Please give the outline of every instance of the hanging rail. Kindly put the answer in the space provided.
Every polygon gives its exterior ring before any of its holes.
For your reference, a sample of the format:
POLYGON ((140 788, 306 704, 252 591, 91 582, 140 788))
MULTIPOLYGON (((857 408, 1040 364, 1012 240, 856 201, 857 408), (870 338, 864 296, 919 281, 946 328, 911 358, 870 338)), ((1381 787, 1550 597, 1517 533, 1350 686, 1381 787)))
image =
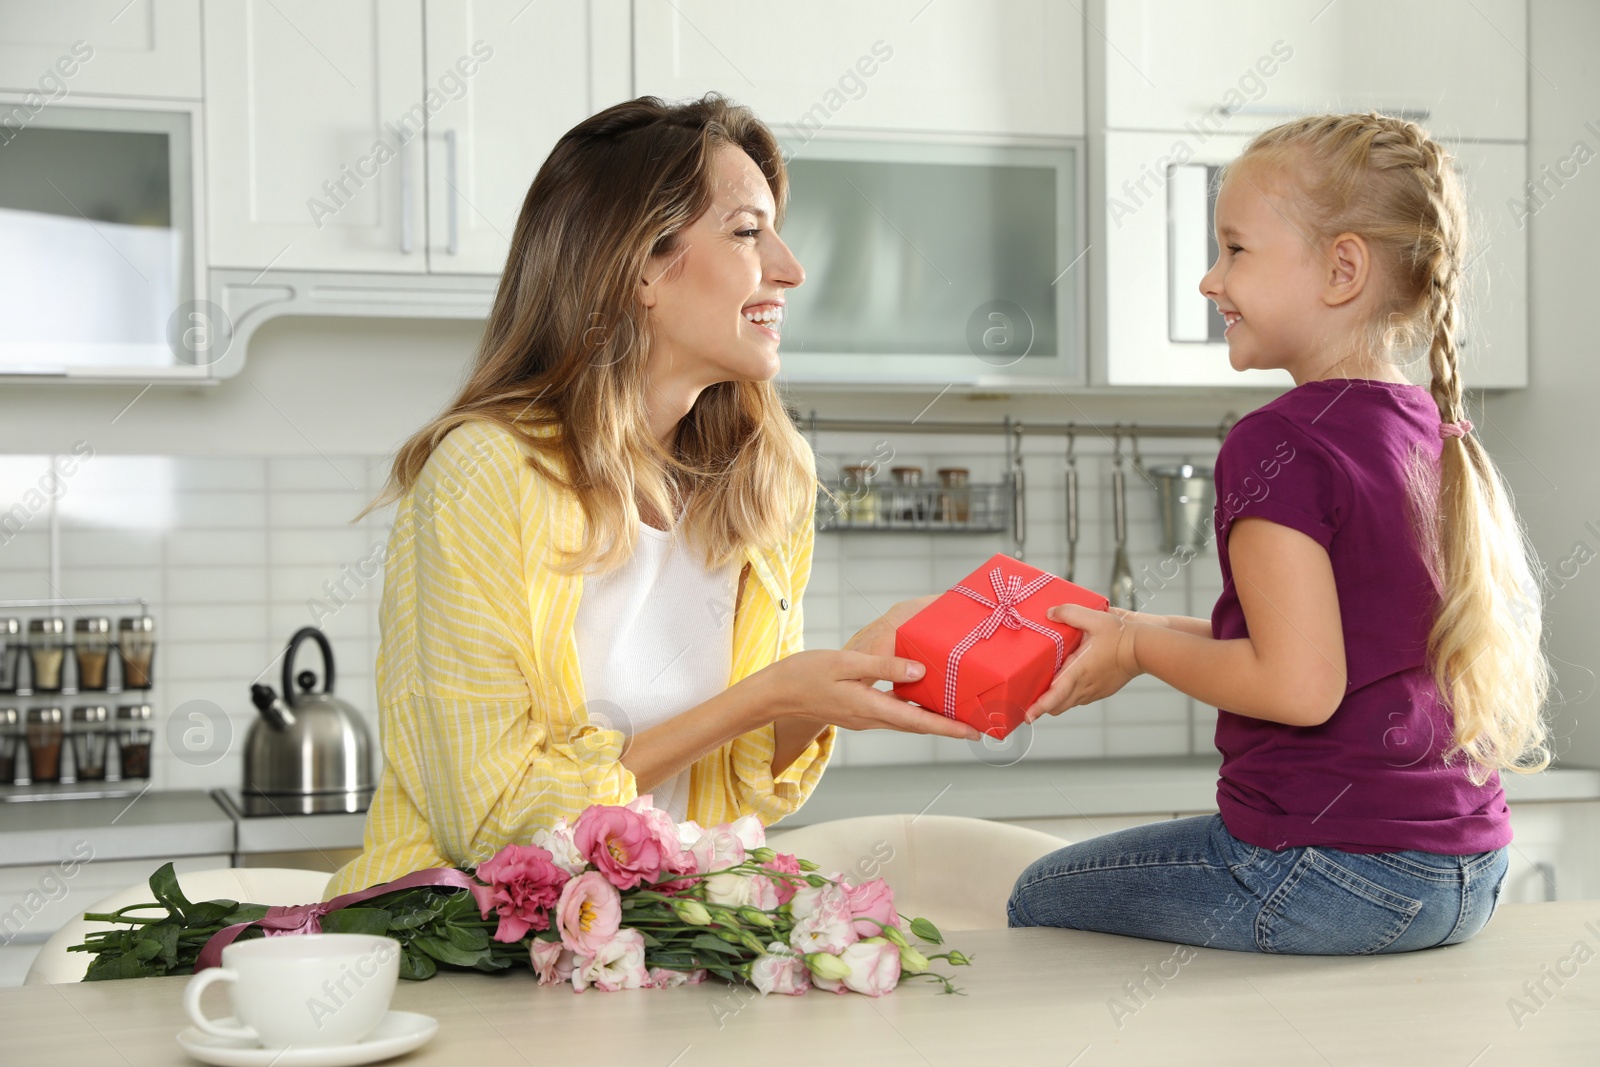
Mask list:
POLYGON ((1118 421, 1110 425, 1086 422, 1044 423, 1007 419, 1001 422, 939 421, 932 420, 896 421, 866 419, 818 418, 813 411, 809 416, 795 419, 797 427, 808 432, 888 432, 993 435, 1008 435, 1019 421, 1023 423, 1027 436, 1051 435, 1084 437, 1098 434, 1110 439, 1115 435, 1144 437, 1213 438, 1221 441, 1238 417, 1231 411, 1215 424, 1144 423, 1118 421))

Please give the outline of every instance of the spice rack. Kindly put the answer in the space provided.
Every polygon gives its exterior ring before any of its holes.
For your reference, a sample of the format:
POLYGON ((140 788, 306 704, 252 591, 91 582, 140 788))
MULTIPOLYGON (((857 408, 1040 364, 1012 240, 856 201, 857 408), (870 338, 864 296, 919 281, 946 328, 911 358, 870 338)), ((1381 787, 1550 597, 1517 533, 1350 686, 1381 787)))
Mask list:
POLYGON ((153 734, 149 692, 153 683, 154 623, 143 597, 0 600, 0 800, 32 800, 84 795, 115 796, 146 786, 150 775, 153 734), (79 608, 136 607, 112 629, 108 618, 85 614, 79 608), (78 616, 69 627, 60 610, 69 609, 78 616))

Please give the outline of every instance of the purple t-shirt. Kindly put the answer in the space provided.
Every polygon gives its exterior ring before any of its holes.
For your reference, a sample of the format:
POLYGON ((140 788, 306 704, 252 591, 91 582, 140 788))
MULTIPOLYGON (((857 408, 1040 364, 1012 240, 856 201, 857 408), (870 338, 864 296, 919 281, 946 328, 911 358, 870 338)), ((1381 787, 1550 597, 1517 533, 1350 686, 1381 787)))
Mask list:
POLYGON ((1424 851, 1457 856, 1496 849, 1511 841, 1508 809, 1497 773, 1476 787, 1459 758, 1446 768, 1441 757, 1452 741, 1452 717, 1425 665, 1426 640, 1440 601, 1412 531, 1404 471, 1408 453, 1418 448, 1436 477, 1442 441, 1437 406, 1424 387, 1360 379, 1305 382, 1239 420, 1229 431, 1216 460, 1214 525, 1224 589, 1212 612, 1212 635, 1219 640, 1249 636, 1236 591, 1227 547, 1231 524, 1240 517, 1257 516, 1302 532, 1329 552, 1341 614, 1347 673, 1347 692, 1334 714, 1318 727, 1294 727, 1220 710, 1215 742, 1223 757, 1218 788, 1219 811, 1233 836, 1263 848, 1322 846, 1353 852, 1424 851))

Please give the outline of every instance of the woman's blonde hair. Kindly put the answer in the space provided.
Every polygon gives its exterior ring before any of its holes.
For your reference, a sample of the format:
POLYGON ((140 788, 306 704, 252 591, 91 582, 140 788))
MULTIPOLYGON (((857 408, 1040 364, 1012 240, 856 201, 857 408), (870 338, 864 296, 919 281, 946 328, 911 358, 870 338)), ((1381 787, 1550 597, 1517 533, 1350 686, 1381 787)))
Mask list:
POLYGON ((714 567, 732 560, 744 547, 781 545, 809 515, 816 486, 812 456, 770 381, 725 381, 704 389, 678 427, 675 441, 665 445, 651 430, 647 416, 649 322, 637 289, 652 273, 652 257, 671 257, 684 230, 712 204, 715 154, 724 145, 747 152, 767 178, 781 222, 787 198, 786 169, 773 133, 749 110, 712 93, 698 100, 673 105, 647 96, 613 106, 579 123, 558 141, 531 184, 514 231, 508 261, 469 377, 454 401, 399 449, 385 488, 369 509, 396 500, 412 487, 434 448, 452 429, 471 419, 491 420, 524 442, 536 471, 575 495, 585 516, 587 537, 555 564, 563 570, 613 569, 633 555, 643 502, 655 516, 683 529, 714 567))
MULTIPOLYGON (((1437 470, 1416 453, 1407 475, 1421 547, 1441 600, 1427 643, 1428 662, 1441 695, 1453 713, 1454 735, 1445 760, 1464 756, 1471 779, 1482 784, 1493 770, 1538 771, 1550 762, 1543 708, 1551 685, 1551 670, 1542 645, 1540 567, 1501 475, 1475 434, 1444 438, 1437 470)), ((1466 417, 1456 335, 1463 298, 1468 216, 1451 154, 1414 122, 1376 113, 1312 116, 1281 124, 1254 137, 1231 167, 1264 165, 1294 190, 1288 208, 1322 241, 1348 231, 1365 239, 1380 266, 1381 304, 1371 326, 1370 349, 1392 359, 1425 349, 1432 394, 1444 424, 1466 417)))

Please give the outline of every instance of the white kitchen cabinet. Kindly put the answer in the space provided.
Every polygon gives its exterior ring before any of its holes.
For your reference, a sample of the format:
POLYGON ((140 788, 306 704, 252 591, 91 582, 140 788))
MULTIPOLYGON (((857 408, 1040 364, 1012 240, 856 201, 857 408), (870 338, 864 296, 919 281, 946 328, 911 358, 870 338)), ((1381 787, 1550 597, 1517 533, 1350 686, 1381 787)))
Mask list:
POLYGON ((1600 801, 1570 801, 1566 802, 1523 802, 1510 804, 1514 838, 1510 848, 1508 870, 1500 902, 1513 903, 1600 898, 1600 801))
POLYGON ((195 99, 201 97, 200 0, 77 0, 42 3, 32 0, 0 0, 0 89, 37 94, 46 102, 78 94, 195 99))
POLYGON ((1378 108, 1418 118, 1440 137, 1520 141, 1527 138, 1527 0, 1404 0, 1215 0, 1201 5, 1184 0, 1098 0, 1087 16, 1104 31, 1090 36, 1091 67, 1104 60, 1105 124, 1110 129, 1179 130, 1196 127, 1246 133, 1293 115, 1378 108))
POLYGON ((327 3, 316 0, 277 0, 262 4, 207 0, 204 11, 208 218, 211 264, 220 267, 425 272, 423 217, 425 90, 441 101, 444 89, 424 83, 422 0, 385 0, 383 4, 327 3))
POLYGON ((1053 0, 821 0, 801 5, 765 0, 645 0, 634 5, 636 90, 671 98, 695 97, 713 89, 753 108, 792 149, 820 133, 842 129, 1012 135, 1077 136, 1084 132, 1083 24, 1078 6, 1053 0))
MULTIPOLYGON (((1095 382, 1113 386, 1231 386, 1287 389, 1294 383, 1287 371, 1235 370, 1229 365, 1227 343, 1171 340, 1171 296, 1174 291, 1193 301, 1204 267, 1172 272, 1169 257, 1172 237, 1168 164, 1175 160, 1219 166, 1237 155, 1249 139, 1247 135, 1112 131, 1105 133, 1097 181, 1104 192, 1104 214, 1091 218, 1091 238, 1100 252, 1092 254, 1092 351, 1101 357, 1094 366, 1095 382)), ((1468 252, 1469 276, 1458 334, 1463 377, 1469 388, 1514 388, 1527 386, 1527 235, 1510 203, 1522 204, 1527 152, 1522 144, 1450 143, 1465 181, 1473 250, 1468 252)))
POLYGON ((528 4, 527 0, 425 0, 427 85, 460 85, 428 119, 428 265, 431 272, 498 274, 504 267, 516 221, 532 179, 559 137, 586 116, 631 96, 629 0, 528 4))

